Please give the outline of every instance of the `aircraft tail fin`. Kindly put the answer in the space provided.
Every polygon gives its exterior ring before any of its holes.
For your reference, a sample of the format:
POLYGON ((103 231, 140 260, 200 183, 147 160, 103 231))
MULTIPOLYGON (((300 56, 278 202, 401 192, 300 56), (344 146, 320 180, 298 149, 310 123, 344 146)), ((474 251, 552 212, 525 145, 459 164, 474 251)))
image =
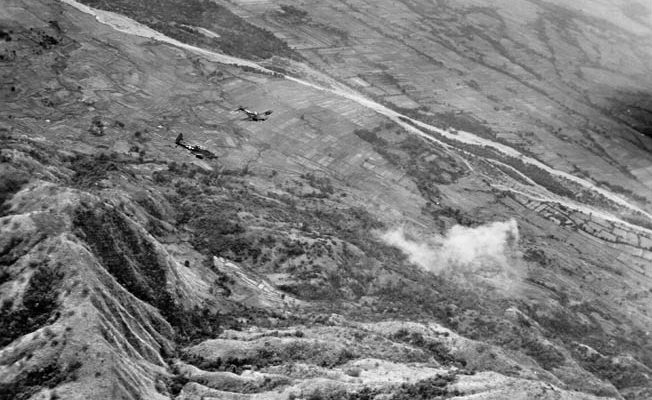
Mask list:
POLYGON ((272 110, 268 110, 264 112, 264 115, 268 115, 272 114, 273 111, 272 110))
POLYGON ((178 145, 180 145, 183 140, 183 134, 181 133, 180 132, 175 141, 175 143, 178 145))

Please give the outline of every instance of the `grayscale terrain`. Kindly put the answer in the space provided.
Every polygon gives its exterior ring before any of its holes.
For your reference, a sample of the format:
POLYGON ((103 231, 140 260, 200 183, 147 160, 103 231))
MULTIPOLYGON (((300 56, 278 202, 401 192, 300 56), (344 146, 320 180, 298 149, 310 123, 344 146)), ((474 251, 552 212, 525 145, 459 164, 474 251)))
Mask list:
POLYGON ((641 0, 430 0, 302 0, 294 2, 259 0, 1 0, 0 11, 0 400, 97 399, 367 400, 484 399, 652 399, 652 5, 641 0), (236 109, 273 112, 256 121, 236 109))

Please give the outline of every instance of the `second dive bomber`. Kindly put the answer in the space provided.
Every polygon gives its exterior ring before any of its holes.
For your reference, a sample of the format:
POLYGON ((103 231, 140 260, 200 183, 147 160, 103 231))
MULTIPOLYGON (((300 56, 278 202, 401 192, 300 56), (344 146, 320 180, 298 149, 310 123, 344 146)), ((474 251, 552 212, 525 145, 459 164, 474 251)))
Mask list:
POLYGON ((208 150, 198 145, 191 145, 185 142, 182 133, 180 133, 175 140, 175 144, 184 148, 188 150, 198 158, 201 159, 205 158, 212 159, 217 158, 217 156, 208 150))

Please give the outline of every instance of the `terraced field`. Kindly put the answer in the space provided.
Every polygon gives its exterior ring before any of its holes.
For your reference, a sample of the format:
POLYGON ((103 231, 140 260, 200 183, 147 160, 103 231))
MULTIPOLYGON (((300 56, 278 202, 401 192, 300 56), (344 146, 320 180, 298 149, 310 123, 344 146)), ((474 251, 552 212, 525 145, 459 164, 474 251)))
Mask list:
POLYGON ((447 2, 406 1, 352 2, 343 1, 323 3, 304 1, 293 5, 308 14, 300 20, 294 19, 271 1, 232 1, 236 13, 284 38, 315 66, 396 109, 404 109, 417 117, 443 128, 452 127, 484 135, 526 150, 548 164, 626 189, 649 199, 649 142, 641 136, 649 134, 650 53, 650 8, 640 2, 586 2, 591 5, 579 6, 553 1, 526 1, 485 4, 481 1, 447 2), (345 40, 336 43, 320 40, 331 30, 341 32, 345 40))

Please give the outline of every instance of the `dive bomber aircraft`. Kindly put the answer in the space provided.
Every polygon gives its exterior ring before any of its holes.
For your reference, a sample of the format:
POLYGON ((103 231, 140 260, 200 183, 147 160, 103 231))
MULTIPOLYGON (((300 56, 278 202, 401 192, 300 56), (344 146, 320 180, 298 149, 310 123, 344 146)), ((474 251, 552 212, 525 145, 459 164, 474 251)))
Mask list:
POLYGON ((264 121, 268 118, 271 113, 272 115, 272 110, 268 110, 264 112, 260 113, 255 111, 249 110, 243 106, 239 106, 235 111, 240 111, 244 112, 251 121, 264 121))
POLYGON ((198 158, 201 159, 205 158, 212 159, 217 158, 217 156, 208 150, 203 148, 198 145, 191 145, 185 142, 183 138, 183 134, 181 132, 175 140, 175 144, 184 148, 188 150, 198 158))

